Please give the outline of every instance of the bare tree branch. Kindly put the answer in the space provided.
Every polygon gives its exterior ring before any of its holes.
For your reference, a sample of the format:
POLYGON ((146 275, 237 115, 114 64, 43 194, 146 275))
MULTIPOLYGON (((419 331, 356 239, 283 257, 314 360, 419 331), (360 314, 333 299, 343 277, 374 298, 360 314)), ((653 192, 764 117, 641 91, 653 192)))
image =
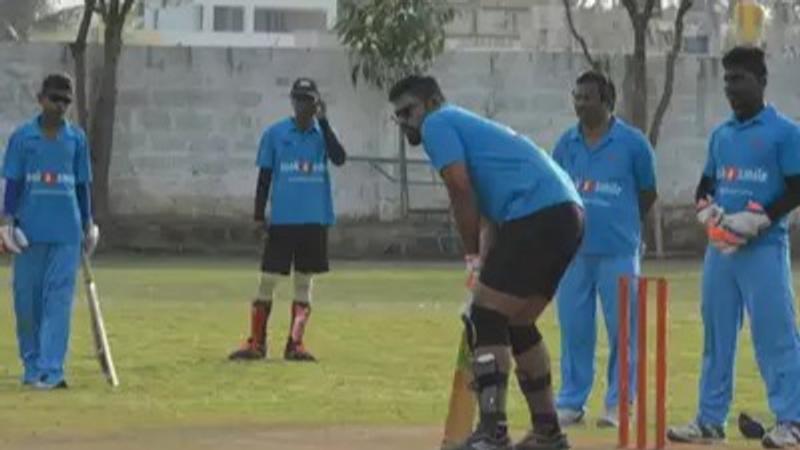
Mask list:
POLYGON ((97 8, 102 17, 103 17, 104 21, 108 19, 109 13, 109 9, 106 0, 98 0, 97 8))
POLYGON ((78 115, 78 119, 79 123, 84 130, 89 130, 89 122, 90 118, 88 109, 86 71, 86 56, 87 38, 93 16, 97 9, 96 0, 85 0, 84 7, 78 33, 74 42, 70 45, 70 49, 75 65, 75 83, 76 107, 78 115))
POLYGON ((641 19, 645 27, 652 17, 653 12, 656 2, 661 0, 646 0, 644 10, 642 14, 641 19))
POLYGON ((74 42, 75 45, 81 45, 85 46, 87 39, 88 32, 91 24, 92 15, 96 10, 96 0, 85 0, 85 4, 84 9, 79 27, 78 33, 74 42))
POLYGON ((638 19, 638 9, 635 0, 620 0, 627 11, 632 22, 634 22, 634 27, 636 22, 638 19))
POLYGON ((664 83, 664 87, 661 98, 655 112, 649 131, 649 139, 652 146, 656 147, 659 137, 660 127, 672 97, 676 62, 677 58, 682 46, 684 26, 684 17, 692 6, 694 0, 681 0, 679 6, 675 19, 674 26, 674 41, 665 61, 666 69, 666 73, 664 83))
POLYGON ((123 6, 122 5, 121 15, 123 18, 127 17, 131 10, 135 2, 134 0, 125 0, 123 6))
POLYGON ((108 0, 109 2, 109 14, 111 18, 117 18, 119 17, 120 7, 119 0, 108 0))
POLYGON ((599 69, 599 66, 591 55, 584 37, 579 33, 574 24, 570 2, 570 0, 563 0, 563 4, 565 11, 567 21, 571 34, 580 44, 584 57, 593 69, 599 69))

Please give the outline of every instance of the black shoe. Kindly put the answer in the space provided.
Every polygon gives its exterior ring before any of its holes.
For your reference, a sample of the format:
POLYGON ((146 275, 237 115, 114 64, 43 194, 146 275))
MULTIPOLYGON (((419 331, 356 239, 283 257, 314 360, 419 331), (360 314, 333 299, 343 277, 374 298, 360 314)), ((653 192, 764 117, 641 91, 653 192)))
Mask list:
POLYGON ((285 349, 284 354, 284 359, 291 361, 308 362, 317 362, 316 358, 309 352, 307 351, 302 343, 295 343, 288 339, 285 349))
POLYGON ((506 432, 501 436, 494 436, 480 429, 480 427, 463 443, 457 446, 452 450, 513 450, 510 439, 506 432))
POLYGON ((514 446, 514 450, 566 450, 570 448, 566 433, 559 432, 548 435, 542 434, 532 430, 527 433, 525 437, 514 446))
POLYGON ((241 348, 231 353, 228 357, 229 360, 236 361, 247 361, 252 360, 265 359, 267 354, 266 345, 262 346, 255 344, 250 337, 246 342, 242 344, 241 348))
POLYGON ((766 429, 760 422, 744 412, 741 412, 738 418, 738 427, 743 437, 747 439, 760 440, 766 435, 766 429))

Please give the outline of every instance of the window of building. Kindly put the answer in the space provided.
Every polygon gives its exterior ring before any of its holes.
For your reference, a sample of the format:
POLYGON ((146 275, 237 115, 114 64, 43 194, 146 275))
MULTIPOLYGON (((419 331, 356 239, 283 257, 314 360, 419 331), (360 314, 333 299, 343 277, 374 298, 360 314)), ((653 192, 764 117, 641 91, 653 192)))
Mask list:
POLYGON ((288 32, 286 16, 286 12, 280 10, 260 8, 256 8, 254 16, 254 32, 288 32))
POLYGON ((231 32, 240 32, 244 31, 244 7, 224 6, 214 6, 214 31, 231 32))
POLYGON ((204 9, 203 5, 195 5, 193 13, 193 27, 194 31, 203 31, 204 9))

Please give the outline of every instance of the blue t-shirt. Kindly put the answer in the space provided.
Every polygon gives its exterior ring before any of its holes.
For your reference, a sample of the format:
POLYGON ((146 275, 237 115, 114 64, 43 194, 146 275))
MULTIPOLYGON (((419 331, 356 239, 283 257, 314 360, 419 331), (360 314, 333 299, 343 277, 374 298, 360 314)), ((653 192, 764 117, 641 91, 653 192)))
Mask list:
POLYGON ((553 157, 571 176, 583 200, 586 212, 585 234, 579 253, 589 255, 634 255, 638 252, 641 236, 640 215, 638 199, 640 191, 655 189, 656 183, 653 151, 648 141, 640 131, 615 117, 609 130, 592 148, 588 147, 578 125, 571 128, 562 135, 553 151, 553 157))
POLYGON ((570 202, 581 204, 580 199, 567 175, 552 159, 548 154, 539 148, 530 140, 505 126, 479 116, 455 105, 443 105, 441 108, 427 115, 422 125, 422 141, 433 166, 439 171, 454 163, 464 163, 467 169, 475 191, 480 212, 495 223, 501 223, 529 215, 539 210, 559 203, 570 202))
POLYGON ((270 126, 263 134, 261 139, 256 163, 258 167, 272 170, 270 223, 275 225, 308 224, 332 225, 334 221, 333 202, 324 135, 316 120, 310 129, 303 131, 297 127, 293 118, 289 117, 270 126))
MULTIPOLYGON (((743 211, 750 200, 765 206, 772 204, 785 192, 785 176, 800 175, 800 129, 798 125, 778 112, 773 106, 768 105, 758 115, 742 123, 733 117, 718 126, 712 133, 709 144, 707 160, 703 174, 715 180, 715 200, 727 214, 743 211)), ((775 223, 751 243, 752 245, 769 244, 788 244, 788 215, 775 223)))
POLYGON ((76 193, 76 184, 86 184, 91 182, 91 169, 88 146, 84 131, 66 121, 55 139, 49 139, 43 134, 38 117, 16 129, 10 137, 4 159, 3 178, 25 182, 15 219, 31 243, 79 243, 82 238, 80 210, 76 193))

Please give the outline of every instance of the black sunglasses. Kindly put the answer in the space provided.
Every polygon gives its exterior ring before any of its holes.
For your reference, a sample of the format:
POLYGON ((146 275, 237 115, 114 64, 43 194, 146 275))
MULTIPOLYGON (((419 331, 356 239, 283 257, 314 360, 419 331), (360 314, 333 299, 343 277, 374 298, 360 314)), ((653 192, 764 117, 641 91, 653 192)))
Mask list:
POLYGON ((416 105, 412 103, 402 108, 395 110, 394 115, 396 119, 403 120, 410 118, 411 110, 416 105))
POLYGON ((305 94, 292 94, 291 96, 293 100, 297 101, 306 102, 313 102, 316 100, 314 96, 305 94))
POLYGON ((50 102, 55 103, 62 103, 66 105, 70 105, 72 101, 73 100, 69 97, 57 94, 48 94, 47 97, 50 102))

